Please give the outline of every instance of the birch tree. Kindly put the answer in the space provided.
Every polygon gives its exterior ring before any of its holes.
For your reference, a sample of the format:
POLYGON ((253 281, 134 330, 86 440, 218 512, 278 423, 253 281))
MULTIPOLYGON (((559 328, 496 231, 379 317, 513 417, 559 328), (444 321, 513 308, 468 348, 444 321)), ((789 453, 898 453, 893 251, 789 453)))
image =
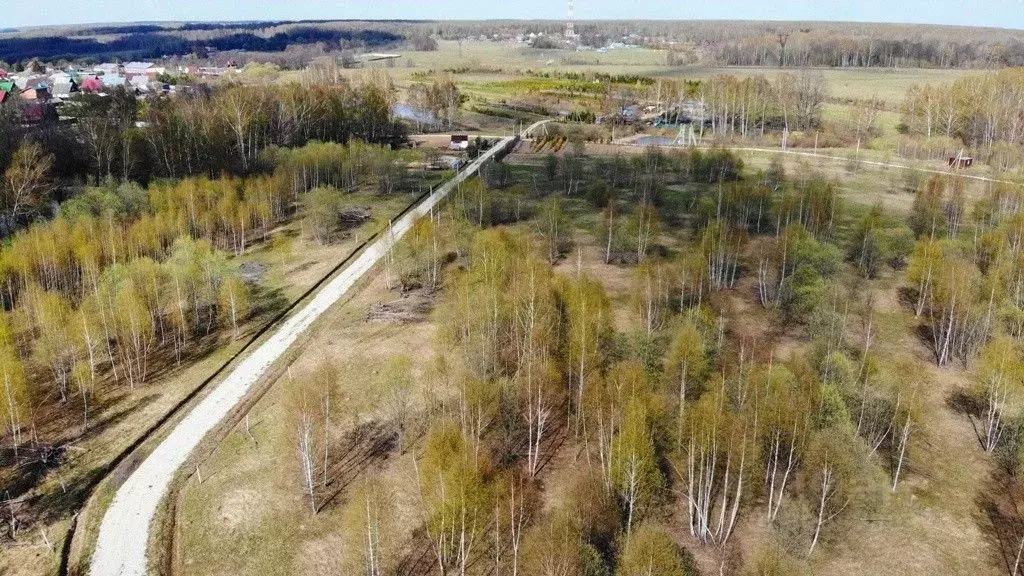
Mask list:
POLYGON ((383 488, 383 479, 371 476, 360 481, 349 498, 344 514, 344 532, 343 563, 346 573, 367 576, 381 576, 392 573, 394 569, 396 547, 395 536, 395 505, 393 495, 383 488))
POLYGON ((687 576, 692 573, 678 546, 664 529, 646 521, 634 531, 628 538, 621 553, 616 574, 620 576, 650 576, 656 574, 660 576, 687 576))
POLYGON ((991 452, 998 446, 1004 431, 1006 419, 1018 409, 1021 392, 1024 387, 1024 367, 1017 344, 1010 337, 998 336, 982 348, 978 368, 978 384, 984 396, 985 404, 983 427, 983 444, 986 451, 991 452))
POLYGON ((465 576, 485 537, 492 506, 490 490, 482 474, 483 463, 457 426, 447 423, 434 424, 429 433, 423 458, 414 462, 421 511, 426 532, 431 541, 431 547, 440 574, 465 576))

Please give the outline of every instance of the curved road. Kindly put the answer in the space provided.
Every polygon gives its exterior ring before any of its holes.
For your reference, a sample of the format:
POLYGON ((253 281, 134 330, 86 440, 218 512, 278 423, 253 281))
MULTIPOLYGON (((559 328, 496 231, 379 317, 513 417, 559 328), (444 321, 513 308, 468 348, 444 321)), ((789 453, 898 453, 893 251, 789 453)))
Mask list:
MULTIPOLYGON (((403 236, 419 218, 425 215, 455 187, 478 170, 483 163, 514 143, 515 137, 506 137, 466 167, 450 181, 435 191, 412 210, 392 225, 390 231, 368 247, 354 262, 320 290, 309 303, 282 324, 273 335, 236 366, 221 383, 180 421, 118 489, 102 520, 90 570, 91 576, 144 576, 148 569, 146 554, 152 521, 176 473, 203 438, 216 427, 245 396, 269 368, 323 312, 336 302, 386 254, 389 248, 403 236)), ((544 121, 528 127, 523 133, 528 134, 544 121)))

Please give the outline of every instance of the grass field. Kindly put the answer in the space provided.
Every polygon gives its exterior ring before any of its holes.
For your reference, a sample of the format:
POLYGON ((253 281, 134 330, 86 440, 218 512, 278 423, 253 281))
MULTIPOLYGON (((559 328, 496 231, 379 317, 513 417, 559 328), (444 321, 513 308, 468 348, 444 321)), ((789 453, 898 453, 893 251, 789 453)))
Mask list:
MULTIPOLYGON (((604 52, 565 50, 538 50, 525 45, 484 41, 441 41, 436 52, 394 52, 401 55, 392 67, 383 68, 402 85, 409 81, 414 74, 432 71, 456 70, 459 81, 470 85, 517 77, 517 72, 530 70, 537 72, 581 72, 647 75, 657 77, 698 80, 721 74, 730 74, 738 76, 763 75, 773 81, 780 73, 796 71, 791 69, 694 65, 688 66, 668 66, 666 51, 641 48, 626 48, 604 52)), ((893 106, 899 104, 908 85, 946 82, 975 72, 960 70, 929 69, 855 68, 844 69, 822 68, 820 72, 825 76, 832 98, 843 99, 876 97, 893 106)), ((361 70, 351 70, 350 74, 359 75, 361 70)))

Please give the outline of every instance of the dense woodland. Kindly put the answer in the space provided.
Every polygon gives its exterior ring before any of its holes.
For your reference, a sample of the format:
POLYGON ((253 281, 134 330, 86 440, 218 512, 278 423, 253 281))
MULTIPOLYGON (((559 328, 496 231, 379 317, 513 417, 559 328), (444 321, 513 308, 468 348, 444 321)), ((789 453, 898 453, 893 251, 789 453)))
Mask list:
POLYGON ((335 51, 371 48, 394 44, 404 40, 404 36, 376 29, 347 30, 315 26, 283 26, 279 23, 268 23, 256 25, 221 25, 187 24, 176 27, 165 27, 153 25, 106 27, 86 29, 73 36, 60 35, 23 37, 14 35, 0 39, 0 61, 19 62, 31 60, 54 61, 106 60, 113 59, 135 60, 165 58, 171 56, 204 55, 212 51, 282 52, 289 48, 318 44, 335 51), (207 31, 204 35, 197 31, 207 31))
MULTIPOLYGON (((108 178, 146 183, 159 178, 180 178, 202 174, 214 178, 226 173, 241 176, 267 171, 268 149, 301 146, 313 140, 345 143, 357 139, 368 143, 398 146, 405 141, 405 126, 391 118, 393 91, 385 78, 376 78, 359 84, 339 83, 256 88, 235 86, 139 101, 133 94, 120 89, 105 97, 84 93, 65 106, 65 113, 75 119, 74 123, 48 123, 25 130, 20 125, 16 105, 0 107, 0 167, 10 171, 2 205, 2 227, 6 232, 49 211, 55 183, 100 182, 108 178), (48 178, 33 168, 49 161, 48 178), (59 162, 45 160, 59 157, 59 162)), ((53 199, 61 199, 61 189, 53 199)))
MULTIPOLYGON (((183 368, 252 327, 251 320, 272 317, 285 303, 280 293, 243 274, 236 258, 258 245, 267 247, 282 226, 290 226, 313 242, 326 244, 378 214, 347 197, 357 189, 387 195, 417 189, 406 168, 412 158, 387 144, 404 142, 404 127, 391 118, 392 88, 376 79, 360 83, 261 88, 226 86, 211 92, 179 95, 142 102, 123 90, 104 97, 83 95, 67 106, 76 121, 23 128, 11 114, 3 131, 2 229, 4 238, 0 253, 0 391, 5 461, 1 471, 11 516, 6 536, 14 542, 40 518, 56 517, 62 506, 80 507, 92 469, 63 472, 60 454, 67 443, 104 431, 109 421, 96 416, 128 393, 183 368), (60 506, 32 496, 33 486, 53 470, 61 470, 60 506)), ((127 418, 138 406, 125 406, 127 418)))

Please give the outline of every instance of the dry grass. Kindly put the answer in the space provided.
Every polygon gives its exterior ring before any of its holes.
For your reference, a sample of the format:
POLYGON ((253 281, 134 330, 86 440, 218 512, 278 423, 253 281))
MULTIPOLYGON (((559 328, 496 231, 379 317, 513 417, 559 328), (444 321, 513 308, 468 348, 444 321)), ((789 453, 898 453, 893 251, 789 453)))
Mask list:
MULTIPOLYGON (((792 574, 998 574, 1000 570, 989 523, 976 500, 987 489, 992 461, 980 450, 971 422, 948 406, 949 398, 970 383, 962 368, 932 368, 929 349, 916 335, 917 320, 898 299, 899 278, 887 277, 867 285, 876 298, 879 345, 890 359, 914 359, 926 366, 928 384, 923 402, 927 419, 915 435, 904 480, 894 495, 880 485, 880 504, 868 517, 851 516, 838 530, 830 531, 813 559, 792 558, 792 574)), ((289 464, 294 458, 281 396, 288 385, 284 378, 251 411, 251 437, 239 426, 202 466, 202 482, 194 474, 180 497, 177 552, 182 570, 190 574, 336 574, 344 528, 340 505, 331 505, 314 517, 304 510, 295 469, 289 464)), ((345 386, 352 386, 356 396, 364 396, 378 361, 396 352, 412 356, 419 373, 437 352, 436 320, 409 324, 366 322, 366 311, 376 302, 393 300, 395 295, 384 290, 379 277, 367 282, 348 302, 330 311, 291 367, 299 375, 329 357, 348 367, 345 386)), ((576 248, 555 266, 558 273, 573 274, 578 268, 602 280, 614 305, 614 326, 621 332, 635 331, 641 324, 632 302, 633 269, 604 263, 601 243, 583 230, 575 231, 576 248)), ((720 297, 729 314, 730 336, 772 344, 779 358, 800 352, 808 343, 798 334, 781 334, 773 327, 774 317, 756 302, 750 278, 745 278, 738 288, 720 297)), ((678 540, 693 552, 704 573, 717 573, 723 561, 739 557, 750 563, 777 537, 755 504, 743 515, 732 550, 700 546, 687 538, 681 517, 671 519, 678 540)), ((391 458, 371 469, 393 487, 406 533, 418 524, 408 454, 391 458)), ((543 509, 554 509, 563 500, 566 481, 575 471, 575 454, 567 442, 555 452, 543 472, 543 509)), ((844 192, 852 201, 874 203, 874 195, 890 194, 878 174, 844 173, 841 166, 834 176, 843 180, 844 192)), ((374 417, 372 404, 361 406, 362 420, 374 417)), ((422 378, 418 380, 423 396, 435 393, 422 378)), ((856 341, 858 328, 851 327, 850 340, 856 341)), ((670 514, 683 508, 673 503, 670 514)), ((660 242, 673 244, 667 234, 660 242)))
MULTIPOLYGON (((337 574, 342 555, 343 511, 348 489, 371 471, 384 477, 402 503, 398 509, 406 513, 414 512, 411 467, 405 456, 393 453, 343 473, 346 485, 316 516, 311 515, 301 492, 298 471, 292 464, 294 451, 287 410, 282 399, 295 380, 329 359, 341 367, 342 381, 349 402, 340 409, 357 416, 345 419, 332 433, 344 450, 344 438, 359 423, 367 423, 379 408, 375 378, 383 360, 397 353, 412 358, 419 396, 412 402, 422 406, 426 369, 434 355, 437 327, 425 320, 413 323, 368 322, 367 311, 378 302, 396 299, 396 293, 386 290, 381 274, 365 282, 350 299, 327 312, 286 373, 249 412, 250 431, 241 422, 200 466, 200 474, 192 474, 179 496, 175 556, 181 572, 191 574, 337 574)), ((416 526, 416 518, 403 518, 400 527, 416 526)))

